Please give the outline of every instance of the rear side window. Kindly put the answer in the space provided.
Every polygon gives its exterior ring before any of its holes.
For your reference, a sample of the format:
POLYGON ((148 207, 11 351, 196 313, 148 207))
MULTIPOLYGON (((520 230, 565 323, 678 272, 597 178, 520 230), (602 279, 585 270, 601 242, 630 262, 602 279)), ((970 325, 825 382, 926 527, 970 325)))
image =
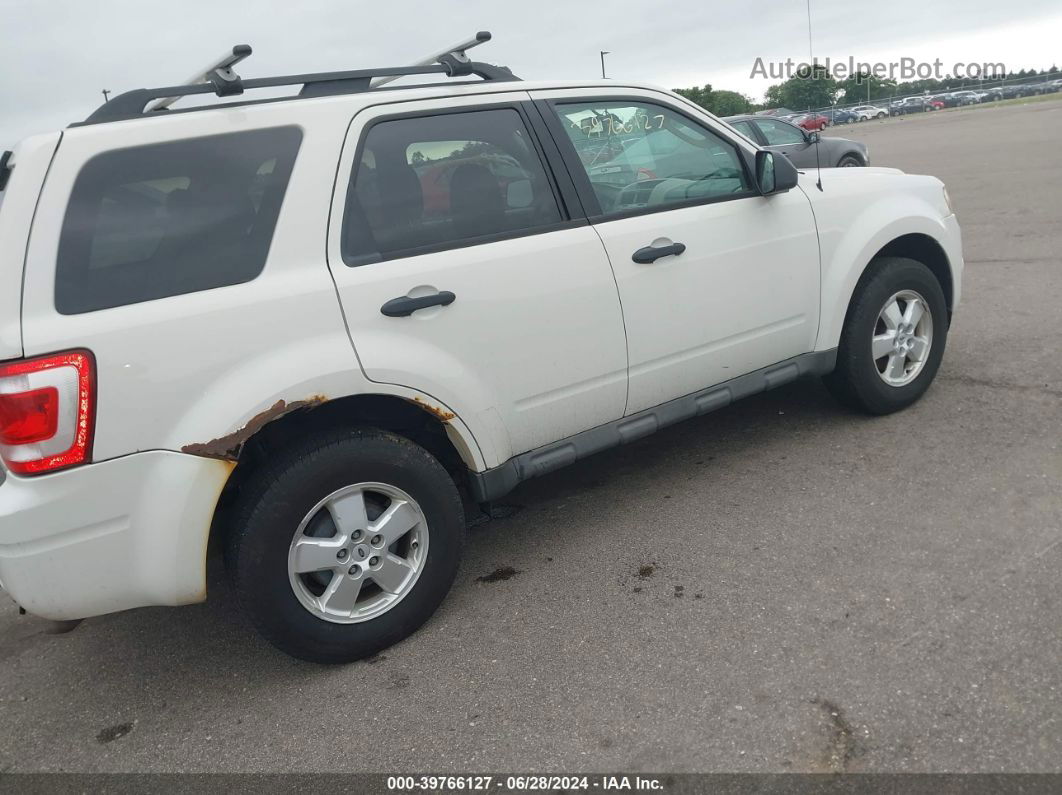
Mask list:
POLYGON ((805 139, 802 132, 794 125, 779 121, 766 119, 761 119, 756 122, 767 141, 768 145, 788 145, 804 143, 805 139))
POLYGON ((88 160, 76 179, 61 231, 56 274, 55 305, 60 314, 77 314, 246 282, 255 279, 263 269, 302 135, 298 127, 283 127, 189 139, 110 151, 88 160))
POLYGON ((752 141, 756 141, 757 137, 750 121, 740 121, 732 122, 731 125, 733 127, 752 141))
POLYGON ((349 191, 343 235, 343 257, 351 265, 524 234, 560 223, 562 215, 539 154, 519 113, 511 108, 492 109, 386 120, 373 124, 365 138, 349 191))

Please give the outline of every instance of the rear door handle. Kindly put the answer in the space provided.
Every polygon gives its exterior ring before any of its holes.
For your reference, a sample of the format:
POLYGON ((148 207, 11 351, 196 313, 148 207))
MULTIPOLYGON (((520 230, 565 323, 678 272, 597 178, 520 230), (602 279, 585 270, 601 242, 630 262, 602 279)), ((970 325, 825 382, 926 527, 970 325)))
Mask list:
POLYGON ((442 291, 432 295, 417 297, 402 296, 387 301, 381 308, 381 313, 388 317, 405 317, 420 309, 436 306, 447 306, 453 303, 456 297, 454 293, 449 291, 442 291))
POLYGON ((656 247, 650 246, 639 249, 632 255, 632 259, 635 263, 642 264, 654 263, 657 259, 668 256, 677 256, 682 254, 686 250, 686 246, 681 243, 672 243, 671 245, 656 247))

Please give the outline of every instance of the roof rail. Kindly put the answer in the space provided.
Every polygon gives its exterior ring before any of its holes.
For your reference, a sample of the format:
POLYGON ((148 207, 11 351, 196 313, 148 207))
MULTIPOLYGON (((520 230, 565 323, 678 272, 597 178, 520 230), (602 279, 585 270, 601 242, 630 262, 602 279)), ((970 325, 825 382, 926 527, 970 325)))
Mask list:
POLYGON ((250 45, 239 45, 217 62, 192 78, 189 84, 127 91, 112 98, 99 107, 77 126, 143 117, 168 110, 173 103, 186 96, 212 93, 222 97, 238 95, 249 89, 303 85, 297 97, 281 97, 266 101, 284 101, 292 99, 358 93, 372 90, 403 76, 430 74, 442 74, 450 77, 477 76, 486 81, 519 81, 507 67, 471 61, 465 51, 492 39, 489 32, 481 31, 472 39, 440 52, 413 65, 247 79, 243 80, 231 68, 251 54, 250 45), (146 110, 145 106, 153 100, 158 100, 146 110))

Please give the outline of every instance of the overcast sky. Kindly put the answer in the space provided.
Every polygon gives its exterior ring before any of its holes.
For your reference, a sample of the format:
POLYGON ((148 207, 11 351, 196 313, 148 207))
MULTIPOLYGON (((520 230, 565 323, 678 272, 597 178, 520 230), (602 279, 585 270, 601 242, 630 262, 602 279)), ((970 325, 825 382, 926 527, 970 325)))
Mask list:
MULTIPOLYGON (((100 89, 121 90, 178 83, 235 43, 251 43, 255 53, 238 71, 246 77, 407 63, 486 28, 495 39, 475 52, 480 59, 508 65, 523 78, 599 77, 598 50, 612 51, 606 61, 609 77, 646 81, 672 88, 709 83, 760 98, 770 81, 748 78, 755 60, 806 59, 809 50, 805 0, 767 0, 761 3, 702 0, 538 0, 532 3, 477 0, 438 2, 395 0, 226 0, 0 0, 0 149, 9 147, 28 134, 56 129, 83 118, 102 101, 100 89)), ((922 60, 1003 62, 1012 69, 1062 67, 1062 11, 1057 0, 887 0, 811 0, 815 55, 888 62, 907 56, 922 60)))

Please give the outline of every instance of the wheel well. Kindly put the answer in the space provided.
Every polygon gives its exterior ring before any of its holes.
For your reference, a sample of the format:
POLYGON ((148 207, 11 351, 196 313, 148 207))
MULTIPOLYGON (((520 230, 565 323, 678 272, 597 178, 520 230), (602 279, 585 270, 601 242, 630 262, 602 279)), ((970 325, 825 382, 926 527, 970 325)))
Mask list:
POLYGON ((211 528, 211 545, 216 544, 228 522, 229 511, 243 486, 273 453, 315 432, 359 426, 368 426, 389 431, 409 439, 426 449, 445 467, 460 489, 466 489, 471 461, 465 461, 461 453, 446 431, 446 422, 453 417, 431 407, 390 395, 357 395, 332 400, 290 412, 264 425, 241 445, 236 464, 221 495, 211 528))
POLYGON ((908 234, 893 240, 876 253, 871 261, 884 257, 903 257, 915 260, 927 266, 937 279, 944 293, 949 316, 953 306, 953 285, 951 271, 947 256, 938 242, 928 235, 920 234, 908 234))

